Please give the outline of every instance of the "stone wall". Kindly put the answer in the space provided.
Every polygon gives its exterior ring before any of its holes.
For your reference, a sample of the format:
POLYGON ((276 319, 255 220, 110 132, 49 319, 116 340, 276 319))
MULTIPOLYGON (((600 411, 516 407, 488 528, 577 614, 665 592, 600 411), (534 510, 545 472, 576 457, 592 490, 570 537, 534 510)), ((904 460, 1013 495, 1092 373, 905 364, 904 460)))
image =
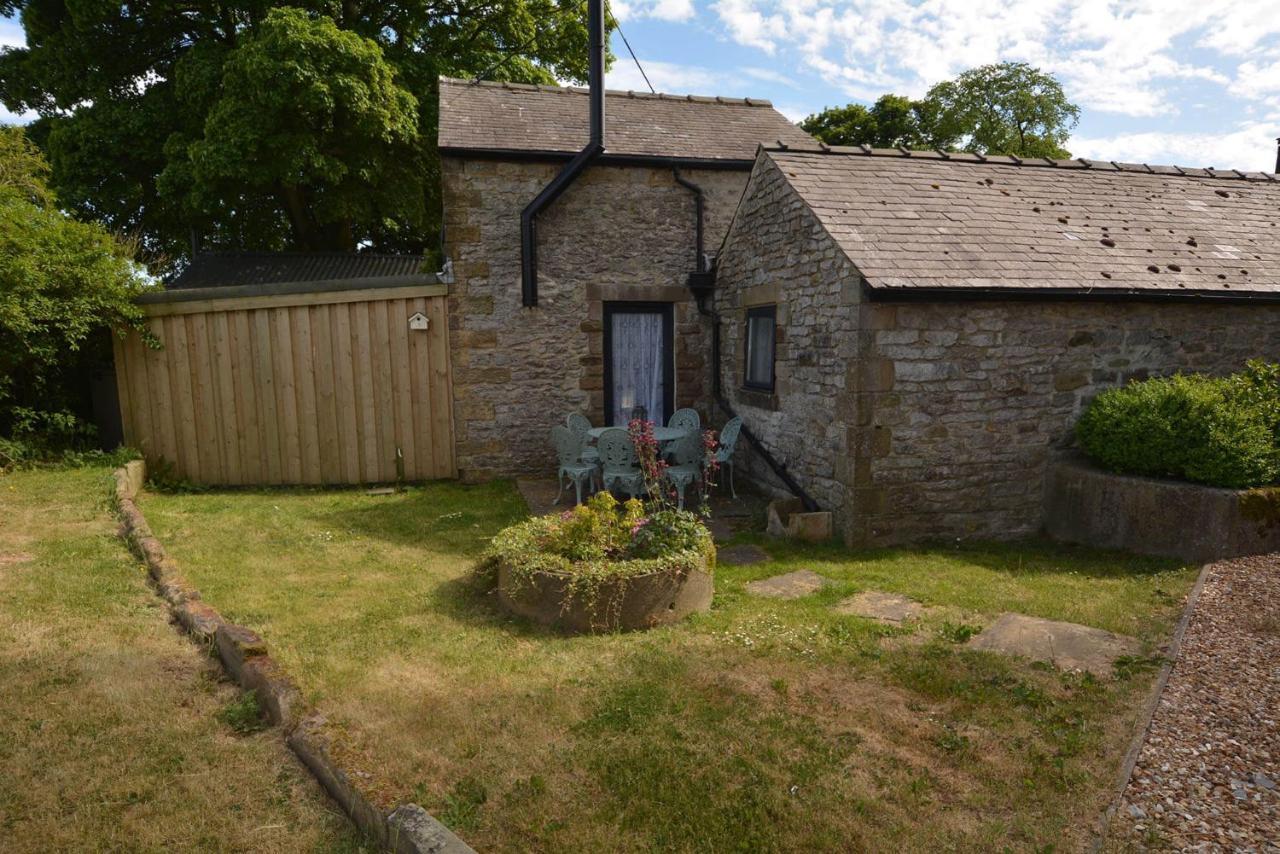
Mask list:
POLYGON ((941 537, 1010 537, 1037 533, 1042 527, 1045 480, 1052 453, 1073 443, 1073 426, 1083 408, 1099 391, 1138 378, 1181 371, 1223 374, 1237 370, 1250 358, 1280 359, 1280 306, 1062 300, 1041 299, 1003 302, 877 303, 864 305, 861 364, 849 367, 867 381, 859 403, 862 422, 855 443, 860 451, 850 489, 854 523, 845 533, 850 542, 883 544, 941 537))
MULTIPOLYGON (((695 406, 707 418, 710 327, 699 315, 685 283, 695 264, 695 211, 692 192, 676 184, 669 168, 597 166, 589 168, 539 219, 539 306, 530 310, 521 303, 519 218, 522 209, 557 173, 561 164, 446 158, 442 164, 447 254, 454 264, 455 280, 449 299, 457 461, 462 477, 472 480, 523 473, 546 473, 554 464, 546 433, 570 411, 582 411, 597 424, 604 423, 603 301, 611 300, 667 301, 675 305, 676 406, 695 406)), ((716 251, 748 176, 742 171, 684 170, 684 176, 705 190, 706 250, 716 251)))
MULTIPOLYGON (((1037 533, 1044 524, 1043 495, 1052 453, 1073 443, 1073 427, 1084 405, 1100 391, 1132 379, 1183 371, 1230 373, 1252 358, 1280 359, 1280 305, 1061 299, 887 303, 867 300, 858 271, 834 245, 772 162, 758 161, 721 254, 715 305, 722 319, 722 390, 748 426, 834 519, 849 544, 881 545, 941 538, 1008 538, 1037 533), (741 388, 746 308, 776 302, 778 319, 775 393, 768 395, 741 388)), ((781 483, 748 451, 739 467, 771 492, 783 491, 781 483)))
MULTIPOLYGON (((716 308, 721 318, 721 379, 723 393, 747 426, 823 508, 835 511, 837 526, 847 521, 844 483, 849 451, 847 422, 853 413, 848 409, 846 367, 856 360, 859 277, 770 159, 759 159, 722 252, 716 280, 716 308), (745 315, 750 306, 776 304, 775 387, 772 394, 743 388, 745 315)), ((771 493, 786 490, 770 469, 742 443, 738 466, 771 493)))

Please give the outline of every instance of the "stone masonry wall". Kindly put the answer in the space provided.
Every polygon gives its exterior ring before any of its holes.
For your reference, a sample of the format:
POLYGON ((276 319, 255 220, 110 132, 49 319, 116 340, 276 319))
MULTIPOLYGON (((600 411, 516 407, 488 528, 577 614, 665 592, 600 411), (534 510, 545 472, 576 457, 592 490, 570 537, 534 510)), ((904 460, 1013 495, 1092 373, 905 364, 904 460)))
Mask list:
POLYGON ((1134 379, 1183 371, 1222 374, 1237 370, 1250 358, 1280 359, 1280 306, 1062 300, 1039 301, 864 304, 859 362, 849 366, 850 387, 860 378, 854 446, 859 450, 848 480, 852 524, 846 527, 846 540, 861 544, 885 544, 943 537, 1005 538, 1036 533, 1043 524, 1043 492, 1050 455, 1072 442, 1074 424, 1085 405, 1100 391, 1134 379))
MULTIPOLYGON (((463 478, 473 480, 524 473, 547 473, 555 464, 547 433, 568 411, 582 411, 597 424, 604 423, 603 301, 640 300, 675 304, 676 407, 693 406, 709 417, 707 378, 711 328, 699 315, 685 283, 696 262, 693 193, 676 184, 669 168, 596 166, 588 169, 539 219, 539 306, 530 310, 521 304, 519 217, 522 209, 559 170, 560 164, 446 158, 442 164, 447 255, 454 263, 455 280, 449 298, 457 463, 463 478)), ((684 170, 684 176, 705 190, 706 249, 716 250, 748 177, 742 171, 684 170)))
MULTIPOLYGON (((721 379, 723 393, 751 431, 825 509, 836 511, 837 525, 847 521, 843 470, 850 460, 849 431, 852 415, 846 390, 846 367, 855 362, 859 308, 858 276, 771 160, 759 159, 722 252, 716 283, 716 307, 721 319, 721 379), (775 387, 773 394, 743 388, 745 315, 748 307, 776 304, 775 387)), ((743 442, 737 460, 738 468, 772 493, 786 490, 762 461, 743 442)))

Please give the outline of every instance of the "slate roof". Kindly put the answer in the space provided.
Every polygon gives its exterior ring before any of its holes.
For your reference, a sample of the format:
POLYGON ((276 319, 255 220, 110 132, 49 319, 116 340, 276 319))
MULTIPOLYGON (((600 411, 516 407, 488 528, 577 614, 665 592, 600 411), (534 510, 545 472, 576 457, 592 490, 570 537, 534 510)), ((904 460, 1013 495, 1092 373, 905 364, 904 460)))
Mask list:
POLYGON ((308 282, 322 282, 418 275, 423 272, 424 255, 328 253, 209 252, 196 255, 184 269, 166 284, 166 290, 308 282))
POLYGON ((864 277, 871 291, 1005 291, 1179 294, 1280 297, 1280 177, 1271 174, 1078 160, 1054 161, 925 152, 813 146, 766 152, 864 277))
MULTIPOLYGON (((607 91, 605 147, 606 155, 735 161, 751 163, 761 143, 814 144, 812 139, 764 100, 607 91)), ((587 89, 508 83, 479 82, 441 78, 438 143, 443 150, 536 153, 576 153, 587 143, 589 110, 587 89)))

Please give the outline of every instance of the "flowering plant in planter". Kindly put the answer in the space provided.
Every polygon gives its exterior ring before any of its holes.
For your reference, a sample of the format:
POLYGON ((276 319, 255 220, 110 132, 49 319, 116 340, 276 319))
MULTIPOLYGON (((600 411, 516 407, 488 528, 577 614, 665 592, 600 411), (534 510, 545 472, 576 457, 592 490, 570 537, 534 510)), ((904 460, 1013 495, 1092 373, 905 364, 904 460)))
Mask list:
MULTIPOLYGON (((628 425, 628 431, 636 450, 648 500, 656 508, 675 511, 678 506, 677 490, 667 475, 672 467, 664 457, 662 449, 654 434, 655 425, 653 421, 633 418, 628 425)), ((701 432, 701 459, 696 462, 700 469, 698 481, 698 515, 706 518, 710 516, 709 499, 719 468, 716 452, 719 447, 718 436, 715 430, 707 429, 701 432)))

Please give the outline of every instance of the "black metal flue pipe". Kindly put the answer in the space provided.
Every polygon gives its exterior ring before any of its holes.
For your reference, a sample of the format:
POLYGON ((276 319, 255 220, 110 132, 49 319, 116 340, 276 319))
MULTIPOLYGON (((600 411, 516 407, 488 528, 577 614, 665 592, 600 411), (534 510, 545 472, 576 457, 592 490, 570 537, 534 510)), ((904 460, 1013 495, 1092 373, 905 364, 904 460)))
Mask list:
POLYGON ((587 144, 523 210, 521 216, 522 300, 525 307, 535 307, 538 303, 538 277, 536 223, 537 215, 563 193, 576 179, 604 150, 605 128, 605 85, 604 81, 605 51, 604 0, 588 0, 589 70, 589 139, 587 144))

